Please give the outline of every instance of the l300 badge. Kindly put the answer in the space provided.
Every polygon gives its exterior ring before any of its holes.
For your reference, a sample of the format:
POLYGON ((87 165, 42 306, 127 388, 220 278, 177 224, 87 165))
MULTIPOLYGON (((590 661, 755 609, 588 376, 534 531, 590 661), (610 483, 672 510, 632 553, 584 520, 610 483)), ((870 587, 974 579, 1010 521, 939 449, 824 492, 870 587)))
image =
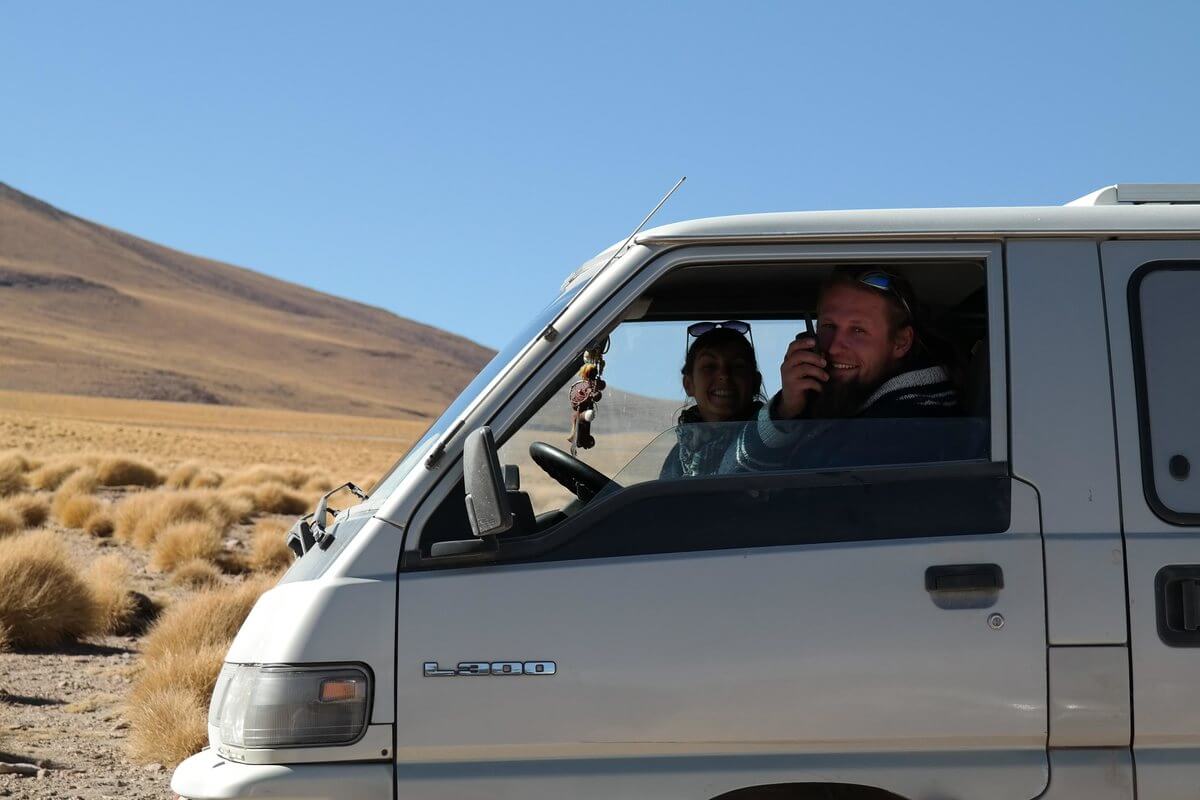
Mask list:
POLYGON ((499 661, 497 662, 459 662, 456 667, 441 668, 437 662, 423 662, 423 673, 425 677, 482 676, 491 675, 495 676, 516 675, 552 675, 556 673, 556 661, 499 661))

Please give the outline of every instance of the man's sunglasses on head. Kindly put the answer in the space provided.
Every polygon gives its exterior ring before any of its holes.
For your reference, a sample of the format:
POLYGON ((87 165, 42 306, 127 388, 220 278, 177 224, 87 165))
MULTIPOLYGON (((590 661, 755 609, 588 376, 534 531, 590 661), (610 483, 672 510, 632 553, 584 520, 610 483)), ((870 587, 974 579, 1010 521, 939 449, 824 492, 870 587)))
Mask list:
POLYGON ((897 299, 903 308, 909 320, 913 320, 913 314, 908 302, 897 286, 897 279, 885 271, 875 270, 864 273, 856 278, 858 282, 878 291, 886 292, 897 299))

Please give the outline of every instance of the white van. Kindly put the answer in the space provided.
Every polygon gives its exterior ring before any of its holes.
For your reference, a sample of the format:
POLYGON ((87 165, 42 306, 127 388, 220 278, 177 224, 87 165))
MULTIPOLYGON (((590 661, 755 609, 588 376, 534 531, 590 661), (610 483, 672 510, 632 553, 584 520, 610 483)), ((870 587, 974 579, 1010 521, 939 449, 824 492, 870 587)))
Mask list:
POLYGON ((1200 475, 1189 472, 1200 447, 1200 185, 1118 185, 1060 207, 778 213, 699 220, 654 228, 584 264, 361 503, 305 530, 304 555, 254 609, 229 652, 210 708, 210 747, 177 768, 171 787, 184 798, 676 798, 680 800, 1044 798, 1191 800, 1200 795, 1200 475), (829 460, 669 477, 684 400, 679 375, 694 322, 746 321, 768 397, 779 388, 779 362, 790 343, 812 323, 821 286, 836 269, 868 266, 907 279, 955 365, 959 410, 946 419, 840 419, 832 428, 859 441, 934 444, 864 459, 828 448, 829 460), (602 398, 575 414, 568 396, 584 363, 605 348, 602 398), (589 422, 595 446, 570 449, 575 417, 589 422))

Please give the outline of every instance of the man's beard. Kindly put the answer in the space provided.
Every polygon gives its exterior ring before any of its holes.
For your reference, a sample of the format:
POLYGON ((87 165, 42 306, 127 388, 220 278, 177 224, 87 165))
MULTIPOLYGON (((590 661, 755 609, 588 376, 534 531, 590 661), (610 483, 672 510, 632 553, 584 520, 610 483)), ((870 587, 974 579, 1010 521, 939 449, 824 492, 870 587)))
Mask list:
POLYGON ((880 384, 866 385, 856 379, 841 381, 830 380, 824 384, 821 392, 815 394, 812 403, 810 415, 813 419, 849 418, 855 416, 863 405, 880 384))

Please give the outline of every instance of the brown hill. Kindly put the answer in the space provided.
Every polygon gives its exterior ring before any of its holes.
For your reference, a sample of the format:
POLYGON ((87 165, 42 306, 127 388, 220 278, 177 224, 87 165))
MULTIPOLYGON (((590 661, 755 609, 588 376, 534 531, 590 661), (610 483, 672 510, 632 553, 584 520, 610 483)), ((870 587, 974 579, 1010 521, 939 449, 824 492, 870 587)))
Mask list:
POLYGON ((396 316, 384 310, 329 295, 234 266, 185 254, 73 216, 0 183, 0 389, 241 405, 407 418, 427 417, 440 411, 490 357, 491 351, 461 337, 396 316))

